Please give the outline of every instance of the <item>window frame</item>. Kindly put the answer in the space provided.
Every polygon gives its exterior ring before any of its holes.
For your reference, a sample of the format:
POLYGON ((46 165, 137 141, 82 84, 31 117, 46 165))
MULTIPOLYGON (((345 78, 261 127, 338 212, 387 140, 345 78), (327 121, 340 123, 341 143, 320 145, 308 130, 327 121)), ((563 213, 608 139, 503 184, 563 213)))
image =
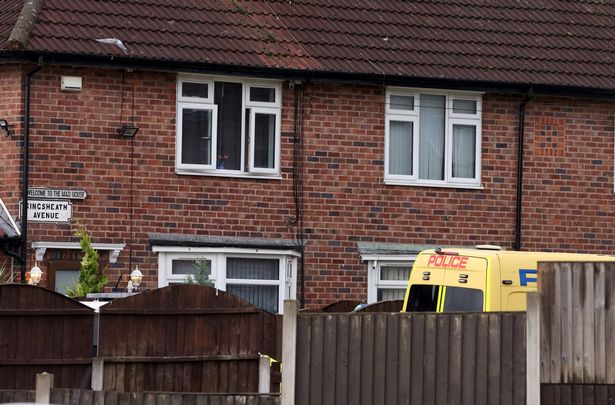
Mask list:
POLYGON ((176 145, 175 168, 176 174, 199 175, 229 177, 281 178, 281 125, 282 87, 280 81, 256 80, 219 76, 207 76, 178 74, 176 84, 177 99, 176 106, 176 145), (242 83, 241 120, 241 157, 239 170, 217 169, 218 106, 214 104, 215 82, 242 83), (182 162, 181 148, 183 132, 183 121, 182 112, 184 108, 207 109, 212 109, 212 142, 211 165, 189 164, 182 162), (252 110, 269 113, 276 116, 274 151, 274 169, 254 168, 254 150, 253 131, 255 127, 253 120, 254 114, 252 110), (208 84, 208 98, 182 96, 183 85, 187 82, 192 83, 208 84), (275 93, 275 102, 266 102, 250 101, 250 89, 256 87, 272 88, 275 93), (247 114, 251 118, 249 123, 246 119, 247 114))
POLYGON ((158 246, 154 246, 153 251, 158 254, 158 287, 164 287, 172 283, 185 283, 186 274, 178 275, 172 275, 172 260, 191 260, 206 259, 211 260, 211 274, 210 278, 214 283, 215 288, 226 292, 227 285, 255 285, 278 286, 278 313, 283 313, 284 299, 296 299, 297 259, 299 253, 292 251, 281 251, 261 249, 226 248, 193 248, 158 246), (278 280, 244 279, 231 279, 226 277, 226 262, 227 258, 279 259, 278 280))
POLYGON ((377 302, 378 294, 378 289, 394 289, 407 290, 408 280, 381 280, 381 271, 382 267, 388 267, 413 265, 417 255, 411 255, 409 256, 396 256, 372 258, 367 257, 363 259, 368 261, 368 279, 367 302, 369 304, 377 302))
POLYGON ((212 126, 211 137, 212 135, 211 145, 212 151, 217 150, 217 106, 213 104, 210 105, 201 103, 186 102, 180 106, 178 103, 176 124, 177 128, 176 145, 176 167, 189 170, 216 169, 216 161, 213 156, 210 155, 211 165, 183 163, 181 161, 182 156, 183 134, 183 109, 192 109, 202 111, 212 111, 212 126))
POLYGON ((389 87, 385 93, 385 139, 384 180, 385 184, 398 185, 467 188, 483 188, 481 181, 482 176, 481 171, 482 164, 481 157, 482 131, 482 93, 437 90, 429 89, 413 89, 389 87), (421 121, 420 116, 421 94, 446 96, 445 105, 447 109, 445 116, 445 140, 444 155, 445 159, 444 180, 419 179, 420 145, 420 131, 421 121), (452 148, 453 134, 452 130, 454 124, 461 125, 471 125, 476 127, 475 164, 475 178, 452 178, 452 148), (398 121, 413 122, 413 175, 390 174, 390 121, 398 121), (391 95, 398 96, 409 96, 414 97, 414 110, 391 109, 391 95), (457 113, 453 112, 453 100, 464 100, 476 102, 476 114, 457 113))

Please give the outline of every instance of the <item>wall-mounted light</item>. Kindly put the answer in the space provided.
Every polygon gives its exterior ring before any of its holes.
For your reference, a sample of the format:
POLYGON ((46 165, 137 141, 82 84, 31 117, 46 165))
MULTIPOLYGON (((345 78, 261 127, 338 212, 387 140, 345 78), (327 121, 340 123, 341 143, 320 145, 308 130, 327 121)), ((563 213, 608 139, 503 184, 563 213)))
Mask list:
POLYGON ((117 130, 118 134, 123 137, 132 138, 136 135, 139 130, 139 128, 133 125, 126 124, 117 130))
POLYGON ((42 271, 38 266, 36 263, 35 265, 30 271, 30 280, 31 284, 36 285, 40 283, 42 276, 43 272, 42 271))
POLYGON ((5 119, 0 119, 0 129, 4 130, 7 137, 8 137, 12 135, 11 133, 9 124, 7 120, 5 119))
POLYGON ((132 284, 134 287, 135 291, 136 291, 142 280, 143 276, 142 272, 138 269, 138 264, 133 272, 132 270, 132 272, 130 276, 132 284))

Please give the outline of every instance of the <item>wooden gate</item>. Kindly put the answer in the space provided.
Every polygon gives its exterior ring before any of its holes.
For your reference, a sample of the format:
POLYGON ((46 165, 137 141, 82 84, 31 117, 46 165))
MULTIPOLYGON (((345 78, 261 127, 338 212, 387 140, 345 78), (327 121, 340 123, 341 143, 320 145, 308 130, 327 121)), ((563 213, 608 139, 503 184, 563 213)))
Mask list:
POLYGON ((255 307, 233 295, 212 288, 195 285, 175 285, 145 292, 128 298, 115 300, 101 309, 99 358, 104 361, 104 390, 124 392, 161 391, 246 393, 258 391, 259 352, 276 358, 276 319, 274 315, 255 307))
POLYGON ((34 389, 36 373, 47 372, 55 374, 55 386, 66 388, 78 388, 84 379, 89 384, 89 371, 93 350, 93 311, 80 303, 60 294, 43 288, 20 284, 0 284, 0 389, 34 389))

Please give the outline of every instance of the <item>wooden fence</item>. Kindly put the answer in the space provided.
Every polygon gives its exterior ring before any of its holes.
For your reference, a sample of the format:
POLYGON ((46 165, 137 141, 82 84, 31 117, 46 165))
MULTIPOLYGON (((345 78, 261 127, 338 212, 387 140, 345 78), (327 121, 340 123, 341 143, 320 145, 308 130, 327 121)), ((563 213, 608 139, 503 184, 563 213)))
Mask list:
POLYGON ((259 352, 278 359, 276 351, 276 316, 255 307, 233 295, 207 287, 195 285, 174 285, 113 301, 100 309, 100 336, 99 357, 104 363, 104 373, 103 386, 105 390, 124 392, 159 391, 204 392, 259 392, 259 352))
MULTIPOLYGON (((343 404, 520 404, 525 404, 525 313, 412 314, 402 313, 301 314, 296 319, 296 375, 289 378, 295 382, 294 404, 300 405, 343 404)), ((285 326, 291 334, 292 321, 285 319, 285 326)))
POLYGON ((528 373, 533 369, 539 370, 541 386, 540 391, 543 404, 589 404, 615 403, 615 263, 540 263, 538 271, 539 299, 528 301, 528 328, 535 322, 539 329, 539 344, 528 346, 528 373))
POLYGON ((93 311, 87 307, 56 292, 28 285, 5 284, 0 286, 0 389, 33 389, 37 373, 45 371, 55 374, 57 387, 78 388, 87 376, 93 353, 93 311))
MULTIPOLYGON (((151 392, 131 393, 122 393, 107 391, 93 391, 87 390, 54 388, 50 392, 49 400, 53 404, 72 405, 76 404, 83 405, 111 404, 118 405, 143 405, 147 404, 168 405, 279 405, 280 397, 275 395, 253 394, 236 395, 220 394, 170 393, 151 392)), ((0 403, 23 402, 35 402, 35 390, 21 390, 17 391, 11 390, 0 390, 0 403)))

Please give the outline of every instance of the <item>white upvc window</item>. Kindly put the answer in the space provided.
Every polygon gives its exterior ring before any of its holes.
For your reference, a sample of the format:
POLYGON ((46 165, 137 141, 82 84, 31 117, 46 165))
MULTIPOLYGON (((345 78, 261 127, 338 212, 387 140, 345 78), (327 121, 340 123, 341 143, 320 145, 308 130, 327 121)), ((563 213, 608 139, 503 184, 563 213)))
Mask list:
POLYGON ((481 188, 481 136, 482 98, 480 94, 391 88, 386 91, 385 148, 385 183, 390 184, 475 188, 481 188))
POLYGON ((240 177, 280 177, 281 84, 276 81, 257 81, 241 80, 234 78, 179 75, 177 82, 177 107, 176 170, 177 174, 189 174, 240 177))
POLYGON ((417 256, 405 256, 401 257, 391 257, 385 258, 377 257, 367 258, 368 268, 368 291, 367 302, 372 303, 389 300, 402 300, 403 301, 411 269, 417 256))
POLYGON ((154 246, 153 251, 158 253, 159 272, 158 277, 158 286, 162 287, 173 284, 185 284, 189 278, 194 276, 198 266, 204 266, 206 273, 215 288, 234 294, 247 301, 272 313, 283 313, 283 299, 296 299, 296 283, 297 253, 292 251, 269 251, 261 249, 212 248, 158 247, 154 246))

